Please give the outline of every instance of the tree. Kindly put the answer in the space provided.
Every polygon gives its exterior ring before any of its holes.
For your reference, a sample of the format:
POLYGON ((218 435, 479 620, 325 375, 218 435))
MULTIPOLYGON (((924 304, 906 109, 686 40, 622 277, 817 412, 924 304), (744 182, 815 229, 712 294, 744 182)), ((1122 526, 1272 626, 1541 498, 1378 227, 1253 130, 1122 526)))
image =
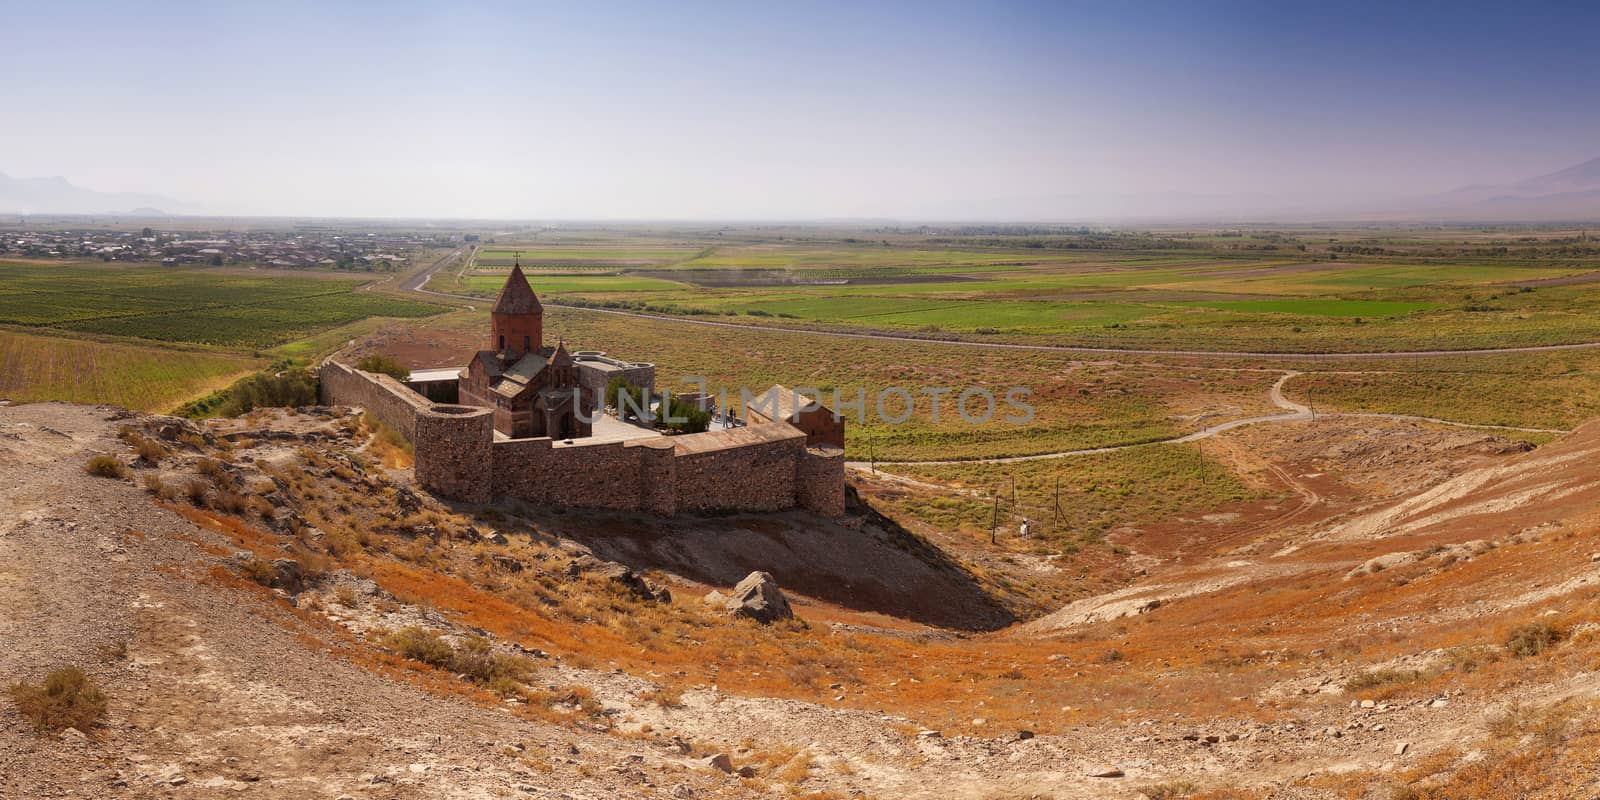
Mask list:
POLYGON ((706 431, 709 427, 711 417, 710 413, 687 401, 674 397, 669 396, 668 410, 664 416, 665 424, 669 429, 683 433, 696 433, 706 431))
POLYGON ((603 397, 604 404, 616 410, 616 415, 620 420, 638 416, 637 411, 649 411, 649 390, 634 385, 623 376, 619 375, 611 379, 606 388, 603 397))
POLYGON ((358 369, 369 372, 389 375, 403 382, 408 381, 410 376, 410 370, 400 364, 391 357, 381 354, 375 354, 360 360, 357 365, 358 369))

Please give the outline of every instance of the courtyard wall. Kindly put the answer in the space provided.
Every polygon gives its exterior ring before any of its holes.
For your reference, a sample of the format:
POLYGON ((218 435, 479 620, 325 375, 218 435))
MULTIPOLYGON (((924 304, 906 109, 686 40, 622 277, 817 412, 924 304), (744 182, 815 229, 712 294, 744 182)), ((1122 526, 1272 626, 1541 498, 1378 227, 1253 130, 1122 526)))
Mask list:
POLYGON ((415 450, 415 473, 419 483, 442 497, 470 502, 488 502, 498 497, 516 498, 540 506, 639 511, 666 516, 681 512, 762 511, 802 508, 833 517, 844 514, 844 456, 839 448, 807 447, 807 432, 781 421, 727 430, 617 442, 564 444, 545 437, 521 439, 495 438, 490 408, 432 403, 392 378, 360 371, 330 359, 320 368, 322 401, 331 405, 360 406, 406 436, 415 450))

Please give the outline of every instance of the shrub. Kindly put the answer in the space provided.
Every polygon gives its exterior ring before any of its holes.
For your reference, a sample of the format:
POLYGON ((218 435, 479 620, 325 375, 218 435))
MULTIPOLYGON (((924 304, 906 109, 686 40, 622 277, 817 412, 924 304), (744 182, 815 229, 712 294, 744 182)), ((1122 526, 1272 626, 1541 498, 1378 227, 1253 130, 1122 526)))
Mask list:
POLYGON ((213 458, 200 458, 195 463, 196 472, 210 478, 214 481, 223 481, 229 477, 221 461, 213 458))
POLYGON ((510 693, 532 672, 530 662, 524 658, 494 652, 492 643, 484 637, 470 637, 454 648, 435 632, 412 626, 392 633, 386 639, 386 644, 408 658, 457 673, 476 683, 487 686, 501 693, 510 693))
POLYGON ((1379 669, 1366 672, 1351 679, 1344 684, 1345 691, 1352 693, 1361 692, 1416 681, 1423 677, 1421 672, 1414 670, 1379 669))
POLYGON ((1522 657, 1538 655, 1553 646, 1564 638, 1564 632, 1547 622, 1537 622, 1519 626, 1510 633, 1505 644, 1506 648, 1515 656, 1522 657))
POLYGON ((187 483, 185 487, 185 493, 193 504, 197 507, 206 507, 207 496, 211 487, 207 482, 198 478, 192 478, 187 483))
POLYGON ((636 386, 620 375, 610 379, 602 397, 605 404, 616 409, 618 418, 632 418, 637 416, 636 410, 649 411, 649 393, 645 388, 636 386))
POLYGON ((1500 657, 1499 652, 1489 646, 1480 645, 1476 646, 1458 646, 1447 651, 1447 658, 1451 667, 1463 673, 1472 673, 1486 665, 1498 661, 1500 657))
POLYGON ((450 645, 441 639, 437 633, 414 626, 409 626, 391 634, 385 640, 386 644, 407 658, 441 668, 449 666, 454 652, 450 645))
POLYGON ((144 461, 150 463, 157 463, 168 455, 166 447, 157 441, 140 436, 134 443, 135 453, 144 461))
POLYGON ((1200 791, 1200 787, 1193 783, 1185 781, 1179 781, 1142 787, 1139 791, 1149 800, 1179 800, 1192 797, 1200 791))
POLYGON ((98 455, 89 459, 85 467, 86 471, 92 475, 109 478, 126 478, 128 469, 115 457, 107 455, 98 455))
POLYGON ((356 365, 358 369, 372 373, 385 374, 404 382, 409 380, 410 370, 400 364, 394 359, 388 356, 380 354, 375 354, 362 359, 356 365))
POLYGON ((234 514, 239 514, 249 508, 249 502, 246 497, 238 493, 226 490, 218 490, 215 500, 215 504, 218 509, 234 514))
POLYGON ((277 572, 270 562, 260 558, 253 557, 243 563, 242 570, 246 577, 263 586, 271 586, 278 578, 277 572))
POLYGON ((683 686, 676 684, 663 684, 642 694, 641 698, 664 708, 674 709, 683 707, 683 686))
POLYGON ((194 418, 212 416, 235 417, 259 407, 295 407, 315 404, 318 396, 318 381, 314 374, 302 368, 298 368, 286 361, 281 361, 266 370, 242 379, 231 386, 181 407, 176 413, 181 416, 194 418))
POLYGON ((161 497, 166 487, 163 481, 159 475, 155 473, 147 473, 142 479, 144 488, 150 493, 161 497))
POLYGON ((49 672, 42 685, 16 684, 10 687, 9 692, 18 709, 38 731, 60 731, 70 727, 86 732, 105 715, 107 702, 102 691, 77 667, 65 667, 49 672))
POLYGON ((685 433, 693 433, 704 432, 709 428, 711 416, 709 412, 676 397, 670 397, 667 413, 663 415, 663 421, 668 429, 685 433))
POLYGON ((489 640, 482 637, 471 637, 456 647, 451 659, 451 669, 478 683, 503 686, 510 682, 525 680, 531 670, 529 662, 523 658, 506 654, 495 653, 489 640))

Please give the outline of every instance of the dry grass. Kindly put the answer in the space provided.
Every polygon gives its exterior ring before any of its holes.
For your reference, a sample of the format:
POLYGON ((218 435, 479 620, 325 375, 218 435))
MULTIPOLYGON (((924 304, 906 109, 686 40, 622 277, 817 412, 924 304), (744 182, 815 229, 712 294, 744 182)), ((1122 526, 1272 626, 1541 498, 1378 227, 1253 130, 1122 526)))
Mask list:
POLYGON ((386 424, 370 414, 363 414, 361 418, 362 427, 371 432, 372 437, 368 449, 385 468, 410 468, 414 462, 414 452, 412 444, 396 429, 386 424))
POLYGON ((495 652, 490 641, 482 637, 470 637, 453 646, 436 632, 413 626, 392 633, 384 638, 384 643, 407 658, 461 675, 473 682, 503 693, 510 693, 520 688, 520 682, 527 680, 533 671, 531 663, 525 658, 495 652))
POLYGON ((126 466, 118 459, 109 455, 98 455, 90 458, 85 465, 85 471, 94 476, 118 479, 127 478, 128 471, 126 466))
POLYGON ((1375 697, 1382 695, 1378 700, 1392 695, 1394 691, 1386 691, 1424 679, 1424 673, 1415 670, 1378 669, 1366 672, 1346 682, 1344 688, 1346 692, 1367 697, 1375 697))
POLYGON ((20 712, 36 730, 43 732, 56 732, 70 727, 86 732, 100 720, 106 712, 107 700, 95 683, 76 667, 65 667, 51 671, 40 685, 19 683, 9 687, 9 694, 20 712))
POLYGON ((1536 622, 1519 626, 1511 631, 1505 643, 1507 650, 1517 657, 1536 656, 1551 648, 1565 638, 1565 631, 1547 622, 1536 622))
POLYGON ((199 478, 190 478, 184 486, 184 493, 195 507, 202 508, 207 506, 208 497, 212 487, 208 482, 199 478))
POLYGON ((252 557, 244 562, 241 566, 241 570, 246 577, 258 584, 264 586, 271 586, 278 578, 277 572, 270 562, 262 558, 252 557))

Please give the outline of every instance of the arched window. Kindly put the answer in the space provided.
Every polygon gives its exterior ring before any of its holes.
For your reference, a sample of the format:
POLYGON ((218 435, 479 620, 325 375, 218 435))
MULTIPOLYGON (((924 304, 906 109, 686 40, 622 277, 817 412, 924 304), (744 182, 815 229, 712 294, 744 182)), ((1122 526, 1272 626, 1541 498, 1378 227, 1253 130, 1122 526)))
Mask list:
POLYGON ((505 350, 505 336, 500 334, 499 338, 498 349, 505 350))
POLYGON ((531 351, 531 336, 525 334, 524 339, 524 351, 531 351))

